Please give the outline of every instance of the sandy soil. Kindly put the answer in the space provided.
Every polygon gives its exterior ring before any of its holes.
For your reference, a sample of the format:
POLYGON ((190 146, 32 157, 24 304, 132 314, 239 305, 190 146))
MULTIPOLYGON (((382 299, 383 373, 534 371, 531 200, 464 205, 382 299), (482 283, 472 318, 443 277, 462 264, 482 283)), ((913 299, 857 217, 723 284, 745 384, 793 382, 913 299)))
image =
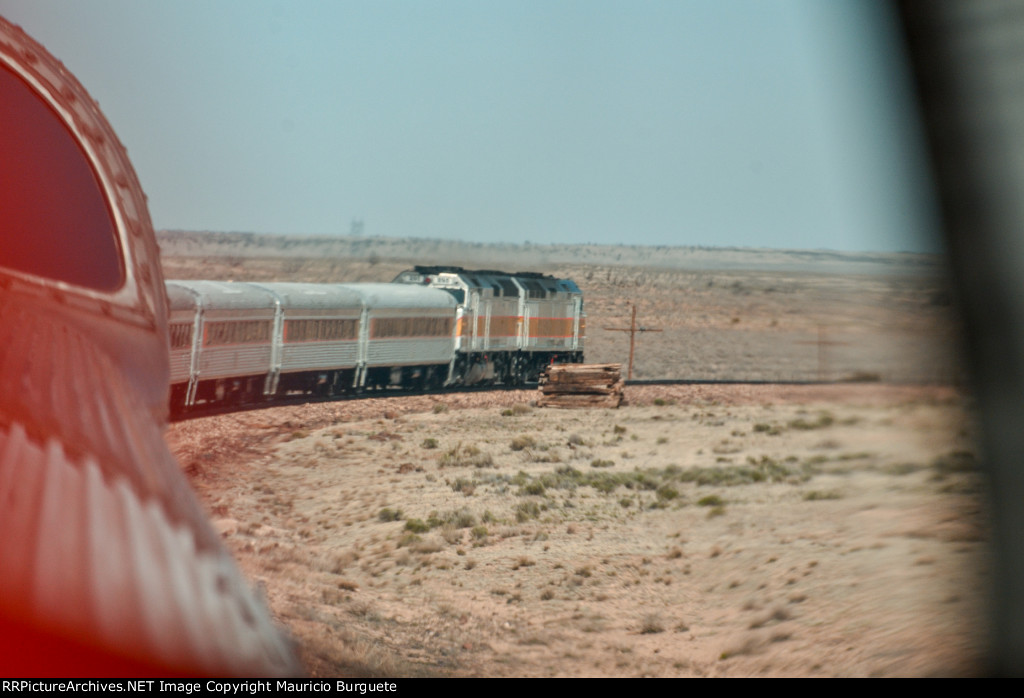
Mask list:
POLYGON ((626 676, 913 676, 969 674, 977 669, 983 641, 986 535, 963 400, 949 389, 872 386, 807 387, 743 386, 628 389, 630 406, 614 410, 565 411, 530 408, 530 392, 365 400, 282 408, 174 424, 168 436, 245 571, 264 589, 279 620, 291 630, 313 675, 626 676))
MULTIPOLYGON (((844 274, 772 269, 702 271, 597 265, 544 268, 574 278, 584 290, 588 315, 587 360, 626 361, 629 336, 602 328, 622 326, 635 302, 643 324, 663 329, 638 339, 637 377, 771 380, 855 378, 874 382, 815 386, 722 385, 630 387, 627 406, 616 410, 561 411, 531 407, 532 391, 364 399, 276 408, 172 424, 167 437, 241 565, 264 592, 313 676, 926 676, 976 673, 983 650, 988 537, 972 437, 969 400, 952 387, 962 380, 955 358, 956 335, 940 280, 926 274, 844 274)), ((167 277, 284 280, 388 280, 409 263, 377 259, 165 258, 167 277)))

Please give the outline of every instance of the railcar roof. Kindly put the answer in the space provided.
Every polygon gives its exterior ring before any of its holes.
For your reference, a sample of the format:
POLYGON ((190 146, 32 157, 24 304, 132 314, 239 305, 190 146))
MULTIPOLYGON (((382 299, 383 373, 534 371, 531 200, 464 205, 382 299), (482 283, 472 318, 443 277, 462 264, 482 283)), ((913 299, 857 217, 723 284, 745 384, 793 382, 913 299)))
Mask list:
POLYGON ((372 308, 417 308, 454 309, 457 303, 452 295, 445 291, 427 287, 412 285, 385 283, 355 283, 343 284, 344 288, 349 289, 360 295, 366 305, 372 308))
POLYGON ((253 285, 267 290, 277 295, 281 300, 283 308, 310 309, 351 308, 361 309, 363 302, 360 295, 340 284, 324 284, 285 282, 261 283, 253 285))
POLYGON ((167 281, 165 285, 168 302, 170 310, 194 310, 196 306, 196 297, 191 289, 174 281, 167 281))
POLYGON ((171 288, 177 286, 192 294, 196 298, 200 298, 204 308, 211 309, 247 309, 274 308, 276 304, 275 296, 269 291, 249 283, 200 280, 171 280, 166 282, 169 298, 171 288))

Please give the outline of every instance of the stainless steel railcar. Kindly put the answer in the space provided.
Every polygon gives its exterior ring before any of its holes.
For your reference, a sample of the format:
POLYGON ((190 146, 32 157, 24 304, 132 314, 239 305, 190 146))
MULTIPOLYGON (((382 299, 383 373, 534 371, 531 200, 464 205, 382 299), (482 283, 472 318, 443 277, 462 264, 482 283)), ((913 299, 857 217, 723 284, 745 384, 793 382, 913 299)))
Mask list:
POLYGON ((455 299, 442 291, 387 284, 228 283, 207 281, 167 281, 171 326, 171 409, 181 412, 201 403, 251 402, 294 391, 329 395, 364 389, 383 389, 391 386, 414 387, 440 387, 450 380, 454 353, 455 299))
POLYGON ((364 303, 357 292, 337 285, 294 283, 261 284, 280 299, 281 318, 274 334, 275 345, 279 347, 279 361, 274 362, 272 369, 276 376, 266 388, 266 394, 302 391, 328 395, 339 393, 357 384, 360 361, 359 329, 364 303))
POLYGON ((267 392, 270 368, 274 363, 274 346, 272 339, 279 313, 280 299, 273 293, 254 285, 207 281, 175 282, 170 280, 166 285, 169 304, 172 406, 190 405, 198 401, 238 401, 247 396, 267 392))
POLYGON ((330 395, 363 390, 381 390, 393 386, 424 389, 485 382, 519 384, 535 378, 549 362, 582 362, 585 328, 582 295, 573 281, 539 274, 464 270, 457 267, 420 267, 399 276, 395 283, 355 284, 247 283, 203 281, 167 281, 170 320, 171 406, 178 413, 204 403, 253 402, 292 392, 330 395))
POLYGON ((454 354, 456 302, 450 295, 441 291, 380 283, 345 285, 360 294, 365 310, 362 327, 365 352, 363 356, 364 373, 359 385, 380 388, 395 384, 406 387, 439 388, 450 380, 454 354))

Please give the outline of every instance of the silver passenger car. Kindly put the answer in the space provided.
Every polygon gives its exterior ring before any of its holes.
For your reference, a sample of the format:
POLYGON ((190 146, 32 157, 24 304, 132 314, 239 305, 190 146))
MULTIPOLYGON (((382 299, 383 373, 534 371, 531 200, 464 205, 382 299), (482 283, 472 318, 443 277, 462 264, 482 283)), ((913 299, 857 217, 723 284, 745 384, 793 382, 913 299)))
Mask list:
POLYGON ((279 300, 280 316, 275 327, 274 340, 277 350, 271 371, 276 377, 269 380, 268 393, 299 391, 328 395, 341 393, 356 386, 360 362, 359 331, 364 304, 359 294, 335 284, 282 283, 253 284, 273 294, 279 300))
POLYGON ((359 386, 382 388, 392 384, 410 387, 439 387, 449 380, 454 354, 456 301, 450 294, 436 289, 383 283, 345 284, 348 289, 359 295, 363 302, 364 314, 360 337, 363 369, 359 382, 359 386))
POLYGON ((198 325, 200 316, 198 310, 200 299, 198 292, 189 286, 178 282, 165 283, 168 303, 170 374, 170 382, 172 386, 171 404, 184 404, 185 395, 190 386, 190 380, 195 371, 193 359, 196 355, 194 344, 197 337, 201 335, 198 325), (181 395, 173 394, 176 388, 181 395))
POLYGON ((390 284, 228 283, 208 281, 167 281, 166 286, 170 312, 171 404, 174 411, 184 411, 199 403, 252 402, 268 396, 296 392, 330 395, 365 389, 440 387, 450 381, 454 357, 456 300, 448 293, 436 289, 390 284))
POLYGON ((168 281, 166 285, 171 308, 171 351, 176 368, 172 383, 172 400, 184 399, 171 407, 190 406, 199 401, 242 401, 254 396, 273 392, 276 375, 273 371, 278 350, 274 340, 275 329, 279 321, 279 299, 271 291, 252 284, 208 281, 168 281), (190 345, 189 377, 183 389, 181 381, 185 347, 190 345), (189 305, 188 294, 193 298, 191 325, 187 316, 189 305))

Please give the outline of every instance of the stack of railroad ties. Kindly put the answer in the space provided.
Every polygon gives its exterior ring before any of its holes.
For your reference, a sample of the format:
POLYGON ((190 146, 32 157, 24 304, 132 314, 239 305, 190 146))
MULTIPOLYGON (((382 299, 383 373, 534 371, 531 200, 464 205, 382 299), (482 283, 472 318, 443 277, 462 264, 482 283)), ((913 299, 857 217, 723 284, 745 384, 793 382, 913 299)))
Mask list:
POLYGON ((616 408, 624 403, 623 387, 624 383, 621 377, 621 364, 556 364, 548 367, 539 380, 539 389, 543 396, 536 402, 539 407, 576 408, 599 407, 616 408))

